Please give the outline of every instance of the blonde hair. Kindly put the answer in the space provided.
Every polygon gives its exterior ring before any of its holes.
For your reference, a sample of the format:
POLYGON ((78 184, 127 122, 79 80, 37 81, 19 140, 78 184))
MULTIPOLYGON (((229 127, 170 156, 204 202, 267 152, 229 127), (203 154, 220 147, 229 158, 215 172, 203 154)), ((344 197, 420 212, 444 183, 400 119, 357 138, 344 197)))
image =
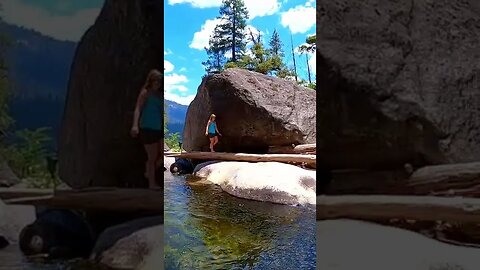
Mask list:
POLYGON ((154 82, 157 82, 162 83, 163 79, 163 74, 159 71, 156 69, 152 69, 149 73, 144 84, 144 89, 149 90, 151 90, 151 88, 154 82))
POLYGON ((217 117, 216 116, 215 114, 211 114, 209 119, 211 120, 217 117))

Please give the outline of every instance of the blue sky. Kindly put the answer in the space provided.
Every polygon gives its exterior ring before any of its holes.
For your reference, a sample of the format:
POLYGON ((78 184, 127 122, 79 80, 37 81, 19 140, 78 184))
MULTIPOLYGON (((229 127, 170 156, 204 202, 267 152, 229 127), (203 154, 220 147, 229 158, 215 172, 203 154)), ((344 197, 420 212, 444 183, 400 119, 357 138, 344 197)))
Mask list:
MULTIPOLYGON (((208 45, 208 39, 216 24, 221 0, 164 0, 165 16, 165 40, 164 55, 166 69, 165 80, 165 98, 186 105, 193 101, 198 86, 205 71, 201 63, 206 60, 207 56, 203 48, 208 45)), ((79 41, 84 32, 94 23, 105 0, 2 0, 2 9, 0 15, 6 22, 30 28, 60 40, 79 41)), ((290 36, 292 32, 294 47, 304 43, 306 36, 315 33, 315 0, 244 0, 250 15, 250 19, 247 23, 249 28, 262 33, 263 40, 267 43, 274 29, 278 31, 283 43, 286 56, 285 61, 289 66, 293 66, 290 43, 290 36)), ((297 55, 297 69, 300 76, 307 79, 307 69, 305 55, 297 55)), ((312 76, 315 70, 315 55, 308 55, 312 76)))
MULTIPOLYGON (((187 105, 193 100, 202 77, 206 73, 201 63, 207 59, 204 47, 208 46, 208 39, 218 21, 216 19, 219 15, 220 0, 164 0, 165 12, 165 30, 164 34, 165 46, 164 55, 166 72, 165 77, 165 98, 182 104, 187 105)), ((315 0, 244 0, 250 15, 250 20, 246 23, 253 29, 262 33, 263 39, 267 44, 275 28, 279 33, 283 43, 286 56, 285 60, 288 65, 293 67, 290 36, 292 33, 294 48, 304 43, 307 36, 315 33, 315 0)), ((296 55, 298 73, 303 79, 308 79, 305 55, 296 55)), ((315 66, 315 55, 308 55, 311 71, 314 74, 315 66)))

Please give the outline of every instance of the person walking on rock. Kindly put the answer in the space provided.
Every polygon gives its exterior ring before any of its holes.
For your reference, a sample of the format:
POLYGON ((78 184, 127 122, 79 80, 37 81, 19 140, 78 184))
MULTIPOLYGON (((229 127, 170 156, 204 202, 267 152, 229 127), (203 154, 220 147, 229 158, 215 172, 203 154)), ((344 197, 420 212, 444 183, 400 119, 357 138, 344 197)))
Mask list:
POLYGON ((143 144, 147 154, 147 158, 145 174, 148 179, 150 188, 157 188, 159 187, 156 181, 156 173, 157 163, 161 161, 161 157, 163 146, 163 101, 160 90, 163 83, 163 74, 155 69, 149 72, 145 83, 138 97, 134 113, 133 124, 131 129, 131 133, 133 137, 139 136, 143 144))
POLYGON ((216 152, 214 151, 214 147, 218 142, 218 135, 221 136, 222 136, 218 130, 218 128, 215 120, 216 118, 215 114, 211 114, 211 115, 207 124, 206 128, 205 135, 209 137, 210 143, 210 151, 212 152, 216 152))

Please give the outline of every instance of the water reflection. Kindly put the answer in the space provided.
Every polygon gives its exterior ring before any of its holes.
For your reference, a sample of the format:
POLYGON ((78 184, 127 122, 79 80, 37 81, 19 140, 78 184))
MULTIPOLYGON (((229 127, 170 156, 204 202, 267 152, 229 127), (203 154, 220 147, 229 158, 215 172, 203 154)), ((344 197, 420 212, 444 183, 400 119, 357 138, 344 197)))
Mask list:
POLYGON ((200 184, 191 179, 187 180, 183 177, 173 177, 166 172, 165 195, 165 247, 166 269, 315 269, 315 218, 314 211, 308 209, 240 199, 229 195, 222 191, 217 186, 200 184))

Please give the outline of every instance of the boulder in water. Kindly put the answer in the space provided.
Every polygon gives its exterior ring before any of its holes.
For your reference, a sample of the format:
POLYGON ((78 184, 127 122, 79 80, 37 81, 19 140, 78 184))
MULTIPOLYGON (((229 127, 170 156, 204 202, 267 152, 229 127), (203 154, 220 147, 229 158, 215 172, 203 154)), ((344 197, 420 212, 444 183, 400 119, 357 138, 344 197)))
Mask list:
POLYGON ((14 243, 18 242, 18 238, 21 231, 25 226, 33 222, 36 218, 35 213, 35 208, 31 206, 11 205, 5 205, 0 199, 0 235, 4 236, 10 243, 14 243))
POLYGON ((319 110, 319 126, 318 143, 321 147, 320 163, 328 164, 332 169, 349 168, 384 169, 394 167, 400 168, 407 162, 418 168, 424 165, 475 161, 480 160, 480 110, 476 109, 480 103, 479 87, 480 67, 480 51, 478 45, 480 38, 480 22, 477 1, 448 0, 424 1, 373 0, 363 4, 356 0, 318 0, 317 7, 318 42, 317 59, 317 79, 319 110))
POLYGON ((188 159, 182 158, 176 158, 174 163, 171 164, 170 168, 170 172, 174 174, 190 174, 194 171, 194 167, 192 162, 188 159))
POLYGON ((38 215, 37 220, 23 229, 20 234, 19 241, 21 251, 26 255, 48 254, 52 258, 70 258, 80 256, 87 256, 94 244, 94 237, 90 227, 84 218, 79 214, 73 211, 65 210, 48 209, 41 211, 38 215))
POLYGON ((297 83, 242 69, 232 68, 205 78, 203 84, 207 87, 199 89, 195 98, 188 108, 183 136, 183 146, 186 151, 209 151, 209 141, 205 134, 205 128, 211 113, 216 114, 219 131, 222 135, 215 150, 226 152, 244 152, 259 153, 266 152, 271 145, 285 145, 311 143, 316 142, 316 91, 298 85, 297 83))
POLYGON ((144 176, 146 156, 143 146, 139 140, 131 138, 130 132, 136 100, 149 71, 154 68, 160 69, 163 65, 163 32, 162 25, 163 9, 161 1, 145 0, 132 0, 128 1, 106 0, 102 9, 94 24, 84 35, 78 45, 71 71, 65 109, 59 142, 59 176, 73 188, 81 188, 92 186, 147 187, 147 181, 144 176))
POLYGON ((317 221, 317 269, 328 270, 345 270, 358 269, 381 270, 403 270, 407 269, 424 270, 475 270, 479 268, 480 249, 449 245, 426 237, 420 234, 405 230, 366 222, 350 220, 331 220, 329 221, 317 221))
POLYGON ((201 178, 218 185, 225 191, 230 194, 242 198, 290 205, 303 204, 316 204, 316 172, 300 168, 296 166, 292 165, 275 162, 261 162, 257 163, 241 162, 217 162, 206 165, 197 165, 202 168, 196 169, 194 175, 201 178))

